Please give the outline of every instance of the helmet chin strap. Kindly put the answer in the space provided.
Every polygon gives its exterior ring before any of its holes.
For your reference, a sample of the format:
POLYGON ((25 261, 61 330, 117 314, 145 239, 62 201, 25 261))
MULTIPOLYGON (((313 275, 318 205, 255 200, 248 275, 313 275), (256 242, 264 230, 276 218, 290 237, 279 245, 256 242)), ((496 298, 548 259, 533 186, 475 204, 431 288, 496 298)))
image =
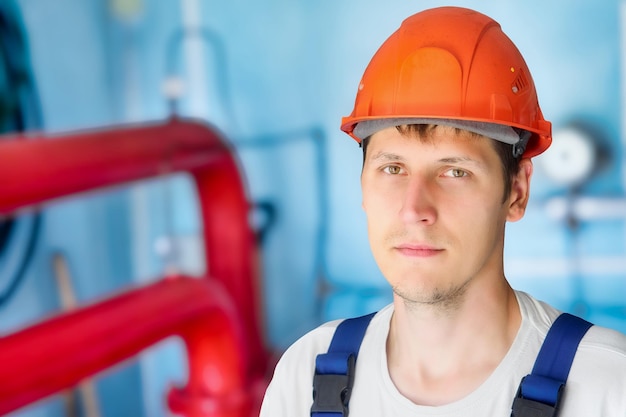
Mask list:
POLYGON ((520 137, 519 141, 513 144, 512 151, 514 158, 518 158, 522 156, 526 149, 529 140, 532 135, 532 132, 524 130, 520 130, 520 137))

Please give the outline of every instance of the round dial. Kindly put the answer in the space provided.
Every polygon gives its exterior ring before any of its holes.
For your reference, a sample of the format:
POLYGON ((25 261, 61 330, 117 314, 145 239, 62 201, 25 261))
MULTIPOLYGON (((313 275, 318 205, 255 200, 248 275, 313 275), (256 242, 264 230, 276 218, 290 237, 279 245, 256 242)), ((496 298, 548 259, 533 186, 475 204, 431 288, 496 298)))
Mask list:
POLYGON ((596 150, 593 139, 586 133, 577 128, 569 127, 558 131, 553 134, 553 141, 550 147, 539 159, 542 169, 549 178, 559 185, 572 186, 579 185, 590 178, 594 169, 596 161, 596 150))

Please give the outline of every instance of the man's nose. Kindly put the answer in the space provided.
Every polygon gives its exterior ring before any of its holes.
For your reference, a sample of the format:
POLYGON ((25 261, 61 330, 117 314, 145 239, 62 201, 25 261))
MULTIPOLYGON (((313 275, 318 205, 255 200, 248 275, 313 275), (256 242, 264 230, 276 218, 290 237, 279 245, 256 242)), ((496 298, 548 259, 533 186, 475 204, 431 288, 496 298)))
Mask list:
POLYGON ((402 220, 406 223, 419 223, 427 225, 434 223, 437 217, 437 212, 435 206, 433 187, 426 179, 417 176, 411 178, 406 184, 404 192, 404 198, 400 213, 402 220))

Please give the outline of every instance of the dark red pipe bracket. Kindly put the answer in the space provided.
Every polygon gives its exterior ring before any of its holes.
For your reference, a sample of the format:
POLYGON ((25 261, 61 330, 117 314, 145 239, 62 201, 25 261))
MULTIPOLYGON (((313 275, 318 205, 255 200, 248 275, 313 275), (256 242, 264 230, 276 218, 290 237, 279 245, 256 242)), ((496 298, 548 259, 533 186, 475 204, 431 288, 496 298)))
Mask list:
POLYGON ((178 335, 185 341, 189 358, 189 380, 186 387, 173 388, 167 398, 172 411, 186 416, 245 417, 258 414, 259 397, 264 387, 268 356, 261 336, 258 279, 254 238, 248 222, 249 206, 238 166, 227 144, 214 129, 196 122, 173 119, 165 123, 104 129, 52 136, 4 137, 0 144, 0 214, 6 215, 68 196, 177 172, 189 172, 195 181, 202 215, 205 252, 208 268, 205 279, 167 278, 148 287, 130 290, 102 302, 61 315, 0 339, 0 357, 4 359, 0 371, 0 414, 11 411, 43 398, 114 365, 167 336, 178 335))

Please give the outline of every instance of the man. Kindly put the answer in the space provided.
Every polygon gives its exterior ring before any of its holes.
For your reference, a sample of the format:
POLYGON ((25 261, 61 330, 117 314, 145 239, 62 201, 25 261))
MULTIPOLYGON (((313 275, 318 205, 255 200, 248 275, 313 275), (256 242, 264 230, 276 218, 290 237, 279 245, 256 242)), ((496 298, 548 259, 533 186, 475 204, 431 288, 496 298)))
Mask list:
MULTIPOLYGON (((551 127, 540 111, 532 78, 522 56, 495 21, 472 10, 450 7, 427 10, 410 17, 381 47, 371 61, 360 84, 353 113, 342 121, 342 129, 361 143, 364 153, 362 180, 363 207, 367 216, 370 243, 375 260, 393 290, 393 303, 376 314, 366 328, 358 354, 349 399, 339 384, 340 412, 325 414, 312 399, 317 357, 326 353, 340 321, 325 324, 309 333, 290 347, 280 360, 262 406, 261 417, 346 416, 406 417, 411 416, 509 416, 522 378, 530 374, 548 330, 560 313, 550 306, 510 287, 504 275, 503 254, 505 222, 522 219, 528 202, 533 165, 530 158, 544 151, 551 143, 551 127)), ((585 333, 577 348, 557 412, 564 417, 626 417, 626 336, 595 325, 585 333)), ((334 389, 323 385, 331 379, 316 380, 316 397, 334 389)))

